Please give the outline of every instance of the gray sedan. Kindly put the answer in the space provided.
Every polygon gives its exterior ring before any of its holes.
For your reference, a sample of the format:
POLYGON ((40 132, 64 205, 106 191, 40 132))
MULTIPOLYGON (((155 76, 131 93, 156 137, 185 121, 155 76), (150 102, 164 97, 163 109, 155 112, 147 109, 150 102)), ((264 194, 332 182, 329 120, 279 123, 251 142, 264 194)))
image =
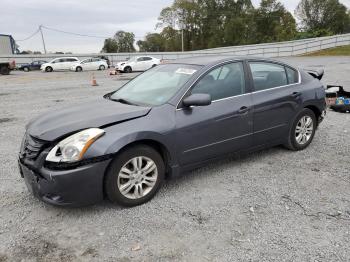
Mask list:
POLYGON ((40 199, 51 204, 76 206, 92 204, 106 197, 116 203, 126 206, 135 206, 146 202, 154 196, 166 177, 174 176, 204 164, 209 160, 220 157, 232 152, 245 152, 283 144, 291 150, 303 150, 312 142, 316 129, 325 115, 325 91, 319 80, 323 75, 313 72, 308 73, 278 61, 255 58, 206 56, 178 60, 152 68, 124 85, 121 89, 108 94, 94 102, 44 114, 31 121, 28 125, 22 143, 18 161, 21 174, 31 192, 40 199))

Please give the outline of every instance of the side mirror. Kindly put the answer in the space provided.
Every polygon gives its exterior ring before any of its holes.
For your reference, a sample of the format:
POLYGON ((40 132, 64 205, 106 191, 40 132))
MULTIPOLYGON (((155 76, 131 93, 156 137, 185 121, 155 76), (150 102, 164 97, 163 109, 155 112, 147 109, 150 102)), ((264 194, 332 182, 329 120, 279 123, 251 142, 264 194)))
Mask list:
POLYGON ((211 96, 208 94, 193 94, 187 97, 183 100, 183 104, 185 107, 196 106, 206 106, 211 104, 211 96))

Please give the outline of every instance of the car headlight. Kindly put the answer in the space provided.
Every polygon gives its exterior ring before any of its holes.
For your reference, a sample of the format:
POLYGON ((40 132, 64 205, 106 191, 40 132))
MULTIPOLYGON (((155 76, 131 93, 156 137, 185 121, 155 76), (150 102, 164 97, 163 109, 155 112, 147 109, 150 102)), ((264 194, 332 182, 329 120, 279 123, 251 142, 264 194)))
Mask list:
POLYGON ((77 133, 70 136, 66 138, 57 144, 49 153, 46 158, 46 161, 55 162, 75 162, 81 160, 89 147, 100 137, 106 132, 102 129, 96 128, 90 128, 77 133))

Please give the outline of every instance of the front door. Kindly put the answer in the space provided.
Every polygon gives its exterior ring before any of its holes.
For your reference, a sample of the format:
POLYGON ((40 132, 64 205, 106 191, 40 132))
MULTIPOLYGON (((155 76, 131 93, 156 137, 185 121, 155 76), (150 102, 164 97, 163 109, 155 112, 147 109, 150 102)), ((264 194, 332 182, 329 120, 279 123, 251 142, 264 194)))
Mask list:
POLYGON ((252 146, 252 119, 251 106, 252 108, 251 94, 246 93, 245 75, 242 62, 235 62, 222 65, 215 68, 199 80, 189 92, 186 96, 195 93, 203 93, 210 94, 212 98, 212 103, 208 106, 184 108, 184 107, 177 109, 176 114, 177 136, 177 147, 180 164, 184 166, 209 159, 219 155, 240 150, 252 146))

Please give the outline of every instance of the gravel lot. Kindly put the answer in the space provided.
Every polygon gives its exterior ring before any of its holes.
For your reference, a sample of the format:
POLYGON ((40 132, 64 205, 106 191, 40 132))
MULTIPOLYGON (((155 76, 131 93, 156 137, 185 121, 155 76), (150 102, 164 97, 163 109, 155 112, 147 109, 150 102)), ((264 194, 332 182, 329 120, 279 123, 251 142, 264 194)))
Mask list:
MULTIPOLYGON (((94 206, 77 209, 58 208, 42 203, 29 194, 17 168, 16 158, 26 122, 44 111, 57 109, 93 99, 119 87, 125 81, 113 76, 107 76, 107 72, 95 72, 99 87, 90 86, 91 73, 68 73, 13 72, 8 76, 0 76, 0 261, 301 261, 349 261, 350 255, 350 115, 330 112, 320 127, 311 146, 302 152, 293 152, 278 147, 239 157, 231 156, 167 182, 153 200, 142 206, 127 209, 115 206, 106 201, 94 206)), ((350 57, 326 58, 315 58, 307 57, 282 59, 301 67, 312 66, 325 66, 326 73, 323 83, 342 83, 350 92, 350 57)))

